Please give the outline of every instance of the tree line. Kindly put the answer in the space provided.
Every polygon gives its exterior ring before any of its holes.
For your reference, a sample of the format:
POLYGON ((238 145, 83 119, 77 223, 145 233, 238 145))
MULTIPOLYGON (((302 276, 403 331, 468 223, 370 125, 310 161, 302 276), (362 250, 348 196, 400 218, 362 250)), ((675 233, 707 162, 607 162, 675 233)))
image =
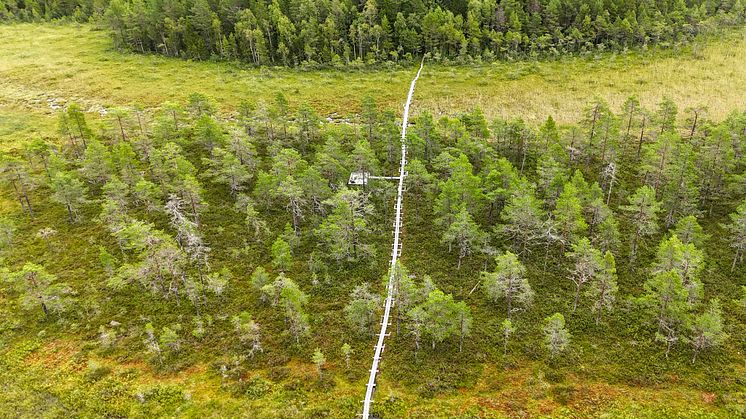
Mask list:
POLYGON ((0 4, 0 19, 37 20, 69 16, 80 22, 91 18, 102 22, 110 30, 116 46, 138 52, 153 52, 170 56, 198 59, 236 59, 259 65, 344 65, 407 60, 428 53, 436 60, 467 62, 542 55, 556 56, 561 54, 661 44, 668 45, 684 42, 709 27, 740 24, 746 17, 746 3, 742 0, 651 1, 633 2, 618 0, 583 2, 572 0, 531 0, 409 1, 396 2, 369 0, 236 1, 180 0, 157 1, 109 0, 88 0, 68 2, 49 2, 2 0, 0 4))
MULTIPOLYGON (((425 111, 415 117, 408 137, 407 222, 429 226, 444 252, 452 254, 453 270, 472 269, 477 289, 501 321, 500 343, 507 352, 511 335, 525 327, 521 313, 533 309, 538 299, 536 270, 548 269, 571 289, 565 309, 546 317, 541 331, 547 351, 553 358, 571 345, 566 316, 586 311, 598 326, 619 313, 620 300, 630 301, 647 315, 651 323, 650 338, 661 343, 666 356, 683 342, 690 344, 693 358, 728 338, 722 306, 734 307, 706 286, 704 266, 718 257, 706 247, 731 248, 727 269, 740 269, 746 246, 746 206, 744 186, 746 114, 735 112, 721 122, 710 121, 704 107, 679 110, 674 102, 664 98, 656 109, 647 109, 631 96, 616 113, 600 97, 588 103, 578 124, 560 127, 550 118, 536 129, 518 119, 489 121, 478 108, 455 116, 436 117, 425 111), (640 278, 637 291, 619 290, 618 266, 640 278)), ((347 269, 375 265, 396 190, 390 183, 374 182, 361 189, 345 185, 349 172, 389 173, 399 164, 397 119, 393 111, 380 109, 372 97, 363 98, 361 114, 355 124, 325 123, 311 106, 302 104, 292 111, 280 92, 271 103, 245 101, 229 119, 220 118, 208 96, 193 93, 186 104, 165 103, 154 113, 128 108, 109 109, 98 131, 92 128, 83 109, 72 103, 59 112, 59 141, 33 140, 15 153, 3 154, 0 167, 3 181, 28 217, 38 217, 39 200, 51 199, 71 224, 94 223, 107 231, 112 240, 98 249, 108 291, 141 293, 194 308, 193 330, 187 334, 182 324, 146 325, 142 332, 143 347, 161 364, 188 339, 198 339, 215 326, 210 313, 231 297, 236 281, 249 280, 258 304, 279 315, 291 343, 302 347, 312 334, 314 313, 309 308, 313 299, 324 299, 323 286, 334 283, 347 269), (241 222, 242 239, 263 249, 269 263, 254 263, 253 273, 240 271, 214 255, 213 247, 239 252, 205 239, 212 207, 226 204, 241 222)), ((409 336, 415 352, 449 342, 462 348, 479 329, 464 293, 446 293, 425 271, 413 275, 401 263, 394 274, 396 335, 409 336)), ((75 305, 77 291, 40 265, 31 261, 7 275, 16 286, 21 306, 49 317, 63 315, 75 305)), ((342 310, 350 335, 363 339, 375 331, 382 300, 375 282, 351 285, 342 310)), ((263 318, 244 310, 227 314, 240 351, 250 358, 263 353, 263 318)), ((35 239, 15 236, 20 219, 0 218, 1 243, 11 251, 16 241, 35 239)), ((101 325, 100 341, 107 346, 118 342, 114 329, 101 325)), ((50 243, 56 231, 45 227, 35 237, 50 243)))

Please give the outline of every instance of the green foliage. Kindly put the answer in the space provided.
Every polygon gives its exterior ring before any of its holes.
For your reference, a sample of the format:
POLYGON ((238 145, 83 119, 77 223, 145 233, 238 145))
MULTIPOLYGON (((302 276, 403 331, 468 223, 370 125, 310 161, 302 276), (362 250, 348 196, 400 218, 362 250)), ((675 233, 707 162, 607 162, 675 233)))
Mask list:
POLYGON ((368 202, 367 196, 361 191, 342 188, 325 203, 331 207, 331 212, 323 221, 316 232, 328 251, 330 257, 338 262, 347 261, 354 262, 373 255, 373 250, 367 242, 366 238, 371 234, 366 217, 373 213, 373 208, 368 202))
MULTIPOLYGON (((28 176, 35 218, 8 213, 14 233, 2 256, 8 270, 17 270, 27 260, 38 261, 78 293, 62 314, 41 322, 37 304, 30 313, 16 308, 24 289, 2 288, 0 368, 20 356, 21 377, 34 376, 38 367, 53 375, 28 386, 35 395, 40 387, 64 403, 65 415, 126 416, 142 411, 195 416, 252 410, 257 416, 350 416, 360 406, 329 384, 358 381, 364 373, 355 362, 343 372, 335 365, 323 371, 321 383, 308 384, 307 371, 294 360, 312 360, 313 349, 351 361, 351 332, 362 331, 355 341, 366 347, 367 332, 375 330, 387 279, 379 255, 388 255, 391 188, 382 181, 352 192, 342 186, 352 161, 377 165, 384 174, 397 163, 387 156, 394 117, 384 109, 376 110, 369 160, 351 158, 368 125, 320 123, 315 131, 312 115, 295 113, 296 97, 269 106, 270 122, 244 108, 238 126, 223 120, 196 96, 188 112, 163 106, 172 137, 156 122, 139 131, 124 121, 125 136, 113 129, 114 119, 89 122, 105 129, 85 137, 89 148, 111 153, 112 168, 105 184, 91 183, 88 204, 85 221, 67 226, 62 208, 52 205, 48 178, 78 172, 85 162, 84 150, 61 146, 69 162, 49 154, 49 177, 38 158, 7 166, 28 176), (256 175, 235 198, 225 185, 205 183, 202 176, 221 152, 256 175), (172 378, 190 390, 166 390, 162 406, 137 396, 164 378, 152 372, 182 371, 172 378), (193 136, 196 122, 210 114, 223 137, 211 148, 193 136), (29 335, 41 341, 45 351, 15 354, 29 335), (50 248, 37 232, 53 227, 59 230, 50 248), (85 367, 93 357, 112 372, 85 367), (258 370, 267 371, 272 385, 257 376, 258 370), (122 359, 139 373, 123 372, 122 359), (292 225, 294 199, 301 211, 292 225), (100 402, 109 393, 117 403, 100 402), (141 359, 154 365, 140 370, 141 359), (70 359, 70 370, 58 363, 70 359), (215 366, 203 373, 198 365, 215 366)), ((525 388, 541 400, 549 390, 544 379, 578 387, 584 378, 570 372, 572 361, 584 364, 584 374, 601 383, 622 383, 648 397, 652 387, 686 392, 673 398, 699 400, 686 391, 722 394, 724 406, 738 405, 737 380, 728 379, 740 355, 739 271, 723 272, 731 256, 722 252, 720 223, 742 197, 738 175, 744 163, 726 156, 717 176, 710 172, 712 197, 694 200, 698 219, 679 210, 673 230, 660 217, 658 229, 646 229, 640 240, 661 243, 657 251, 640 246, 635 265, 613 258, 634 241, 640 204, 632 212, 619 203, 655 177, 641 180, 636 171, 635 144, 616 141, 613 125, 604 150, 605 122, 602 118, 591 148, 584 130, 548 123, 538 130, 521 121, 501 121, 487 126, 478 109, 438 121, 418 120, 411 150, 424 158, 409 161, 405 205, 403 261, 393 272, 395 331, 386 339, 386 369, 397 382, 385 409, 397 415, 446 415, 465 398, 454 389, 485 386, 487 392, 501 392, 500 383, 523 376, 525 362, 553 365, 548 373, 525 381, 525 388), (581 307, 561 330, 572 331, 574 350, 565 362, 541 361, 542 319, 574 296, 581 307), (571 228, 570 259, 551 246, 558 234, 555 220, 585 222, 587 230, 571 228), (467 252, 459 270, 440 243, 442 232, 451 232, 456 251, 465 239, 467 252), (436 191, 451 202, 449 228, 434 228, 436 191), (652 340, 661 311, 667 316, 658 339, 689 344, 671 346, 668 364, 652 340), (679 276, 685 299, 648 277, 672 271, 679 276), (585 182, 605 170, 612 155, 618 166, 612 194, 610 181, 585 182), (490 305, 508 303, 508 317, 520 306, 522 314, 502 323, 490 305), (651 313, 627 303, 642 293, 651 313), (692 350, 700 355, 696 364, 680 361, 692 350), (722 310, 701 304, 706 299, 724 301, 722 310), (672 302, 683 310, 679 320, 669 310, 672 302), (422 339, 435 343, 436 350, 420 348, 422 339), (414 392, 436 396, 437 403, 418 397, 414 392), (411 217, 417 201, 421 217, 411 217), (734 343, 722 340, 726 330, 734 343), (571 287, 568 270, 578 284, 571 287), (591 313, 600 327, 591 327, 591 313)), ((698 168, 710 170, 710 142, 725 138, 736 145, 743 142, 743 114, 719 123, 707 120, 690 141, 698 168)), ((597 414, 607 407, 581 408, 586 393, 559 390, 556 398, 570 397, 569 414, 597 414)), ((0 406, 30 406, 15 395, 14 369, 0 373, 0 384, 10 383, 0 406)), ((671 181, 681 172, 661 172, 661 202, 671 181)), ((60 405, 52 401, 28 416, 52 415, 60 405)), ((661 127, 653 126, 643 142, 653 143, 661 127)), ((641 110, 633 112, 633 129, 641 129, 641 110)), ((481 415, 480 408, 465 405, 463 411, 481 415)), ((705 191, 708 179, 697 178, 698 189, 705 191)), ((19 202, 8 199, 8 212, 18 208, 19 202)), ((605 115, 615 125, 622 115, 605 115)), ((708 405, 714 413, 731 408, 708 405)))
POLYGON ((692 327, 692 336, 691 341, 694 351, 692 362, 695 362, 698 354, 705 350, 722 345, 725 340, 729 337, 724 328, 721 308, 717 299, 710 300, 709 306, 705 312, 695 317, 692 327))
POLYGON ((565 319, 563 315, 559 313, 556 313, 544 319, 544 329, 543 327, 545 345, 551 356, 553 358, 566 350, 570 342, 571 336, 565 326, 565 319))
POLYGON ((663 271, 653 275, 644 285, 645 293, 643 300, 648 306, 657 323, 658 329, 655 335, 655 340, 666 343, 667 347, 665 353, 667 358, 673 345, 679 341, 689 326, 691 318, 688 289, 685 287, 681 277, 675 269, 668 271, 663 271))
POLYGON ((273 266, 281 270, 285 270, 289 269, 292 263, 292 259, 291 250, 289 245, 286 241, 281 238, 277 238, 274 242, 271 247, 272 259, 273 266))
MULTIPOLYGON (((729 24, 743 21, 743 6, 736 2, 721 4, 701 0, 689 3, 631 5, 617 0, 606 7, 558 0, 538 6, 526 1, 502 3, 425 3, 399 7, 371 1, 331 8, 316 1, 304 2, 295 7, 276 2, 252 5, 229 12, 205 1, 171 8, 160 6, 144 9, 135 3, 117 0, 110 3, 102 16, 117 46, 141 52, 153 51, 172 56, 185 56, 192 59, 221 58, 237 58, 256 64, 312 65, 321 62, 336 66, 398 60, 427 51, 439 60, 474 60, 582 52, 611 48, 618 49, 655 42, 664 43, 680 42, 715 23, 729 24), (167 14, 172 22, 185 22, 178 29, 150 18, 167 14), (143 13, 146 23, 135 24, 137 13, 143 13), (273 27, 272 35, 264 32, 265 27, 273 27)), ((47 18, 67 16, 81 22, 102 9, 78 6, 78 2, 67 5, 6 5, 8 18, 30 21, 36 13, 47 18)), ((661 122, 668 122, 676 107, 664 106, 657 114, 661 122)))
POLYGON ((658 213, 661 207, 655 197, 655 192, 650 186, 641 186, 629 199, 629 205, 621 206, 620 209, 626 213, 634 230, 634 237, 631 241, 631 257, 634 258, 637 253, 639 241, 654 234, 658 231, 658 213))
POLYGON ((376 321, 381 301, 381 297, 371 292, 369 284, 365 283, 356 287, 350 294, 350 302, 345 306, 344 310, 345 318, 350 325, 357 333, 371 335, 375 332, 374 327, 377 323, 376 321))
POLYGON ((320 378, 321 378, 322 374, 322 370, 326 362, 326 358, 325 357, 319 348, 316 348, 311 359, 314 364, 315 364, 320 378))
POLYGON ((528 308, 533 304, 534 292, 525 276, 526 270, 515 254, 508 252, 495 258, 496 266, 493 272, 487 272, 483 271, 481 275, 483 283, 483 288, 489 299, 496 303, 501 299, 505 299, 507 306, 507 313, 509 320, 513 312, 528 308))
POLYGON ((68 213, 69 221, 73 222, 77 220, 79 215, 80 206, 87 201, 86 196, 87 190, 81 181, 70 172, 60 172, 55 174, 50 183, 50 187, 52 190, 52 199, 58 203, 65 206, 68 213))
POLYGON ((15 282, 21 293, 20 305, 27 310, 35 310, 41 308, 46 318, 51 314, 58 314, 66 312, 74 302, 73 296, 73 291, 67 284, 58 282, 56 276, 50 273, 42 266, 30 262, 25 264, 21 270, 11 274, 11 280, 15 282))

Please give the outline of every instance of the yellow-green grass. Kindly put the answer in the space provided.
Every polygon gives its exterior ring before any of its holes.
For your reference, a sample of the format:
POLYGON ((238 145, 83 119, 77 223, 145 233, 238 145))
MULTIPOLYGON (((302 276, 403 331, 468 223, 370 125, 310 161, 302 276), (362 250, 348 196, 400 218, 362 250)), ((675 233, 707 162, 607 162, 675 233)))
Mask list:
MULTIPOLYGON (((207 365, 195 365, 185 370, 168 374, 157 374, 145 363, 133 361, 115 361, 86 354, 68 340, 56 340, 45 343, 36 340, 21 342, 0 352, 0 384, 5 385, 0 397, 0 412, 14 412, 17 417, 60 417, 75 414, 94 417, 115 416, 140 417, 322 417, 341 418, 352 417, 358 412, 361 384, 337 377, 332 387, 321 388, 314 367, 309 364, 290 363, 287 378, 276 380, 259 379, 261 391, 237 394, 221 389, 221 377, 207 365), (294 390, 300 382, 307 384, 308 390, 294 390)), ((728 417, 730 398, 719 401, 714 393, 673 386, 635 387, 621 384, 615 385, 569 376, 559 382, 550 382, 540 367, 528 366, 509 370, 487 365, 476 386, 428 398, 421 397, 414 392, 385 381, 381 382, 376 410, 383 417, 412 417, 421 418, 466 417, 500 418, 507 417, 669 417, 728 417)), ((253 371, 246 379, 250 381, 258 374, 266 377, 268 371, 253 371)), ((326 375, 345 366, 330 364, 326 375)))
MULTIPOLYGON (((365 70, 305 70, 278 68, 256 69, 236 63, 195 62, 150 55, 124 54, 116 51, 106 33, 90 25, 17 24, 0 26, 0 143, 4 146, 38 135, 54 135, 53 112, 47 100, 76 101, 93 111, 102 107, 140 105, 153 108, 165 101, 184 101, 189 93, 196 91, 212 95, 223 112, 231 112, 243 99, 271 101, 276 92, 283 91, 293 107, 303 101, 311 103, 324 116, 335 113, 350 116, 358 111, 361 96, 372 94, 382 106, 399 109, 413 72, 412 68, 365 70)), ((479 105, 489 117, 519 117, 536 124, 551 115, 561 123, 576 122, 585 104, 595 96, 606 98, 615 109, 631 94, 637 94, 645 106, 652 107, 665 95, 673 99, 682 109, 692 106, 707 106, 711 119, 721 119, 733 110, 746 108, 746 100, 741 90, 746 84, 746 29, 738 29, 716 39, 700 40, 684 49, 568 58, 559 61, 499 63, 468 67, 426 66, 416 93, 415 109, 428 109, 437 114, 459 112, 479 105)))

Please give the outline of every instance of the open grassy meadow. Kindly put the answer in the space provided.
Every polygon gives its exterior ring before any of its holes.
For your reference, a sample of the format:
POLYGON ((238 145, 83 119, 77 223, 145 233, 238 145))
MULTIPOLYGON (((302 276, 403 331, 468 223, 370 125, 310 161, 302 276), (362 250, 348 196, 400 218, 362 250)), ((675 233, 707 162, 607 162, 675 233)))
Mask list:
MULTIPOLYGON (((3 147, 25 139, 55 134, 56 124, 51 106, 77 101, 93 113, 104 108, 127 106, 157 107, 165 101, 183 102, 190 93, 197 91, 211 96, 223 112, 230 113, 244 99, 271 101, 277 92, 284 92, 293 108, 304 101, 311 104, 323 115, 352 116, 359 112, 362 95, 371 94, 382 107, 399 110, 412 73, 410 68, 363 70, 308 70, 277 68, 253 68, 234 63, 184 61, 156 56, 117 53, 106 33, 89 25, 16 24, 0 26, 0 137, 3 147)), ((605 98, 615 110, 630 94, 636 94, 645 108, 653 109, 664 95, 682 107, 705 106, 713 120, 721 120, 733 110, 746 106, 742 91, 746 81, 746 30, 740 29, 716 39, 699 40, 686 47, 673 50, 602 54, 586 57, 572 57, 550 62, 522 62, 463 67, 426 66, 416 94, 417 110, 427 109, 436 115, 453 114, 479 106, 487 117, 521 118, 532 124, 539 124, 550 114, 561 124, 578 120, 585 105, 596 96, 605 98)))

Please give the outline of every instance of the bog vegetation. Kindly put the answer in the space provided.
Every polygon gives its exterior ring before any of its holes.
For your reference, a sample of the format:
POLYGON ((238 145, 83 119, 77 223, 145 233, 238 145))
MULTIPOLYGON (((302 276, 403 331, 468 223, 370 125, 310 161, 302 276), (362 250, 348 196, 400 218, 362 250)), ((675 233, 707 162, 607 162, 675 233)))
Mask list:
POLYGON ((663 416, 736 417, 745 415, 746 282, 746 113, 740 93, 745 59, 743 28, 703 43, 694 36, 744 21, 745 1, 423 1, 94 1, 48 2, 0 0, 0 35, 5 41, 0 68, 0 383, 0 412, 25 417, 173 417, 177 416, 350 417, 358 413, 389 280, 395 281, 391 322, 373 410, 378 417, 508 416, 663 416), (404 96, 410 61, 425 55, 428 63, 473 64, 468 67, 427 66, 418 87, 408 134, 401 258, 387 273, 396 188, 389 180, 373 179, 364 187, 346 184, 352 171, 388 177, 399 172, 400 122, 395 106, 404 96), (164 57, 249 62, 198 63, 164 57), (73 20, 83 25, 38 24, 43 20, 73 20))
MULTIPOLYGON (((192 93, 186 103, 166 102, 154 113, 128 108, 110 108, 97 128, 74 102, 58 111, 58 136, 52 141, 37 139, 1 157, 4 189, 17 203, 0 221, 4 257, 2 326, 4 342, 14 349, 1 360, 9 371, 20 368, 14 353, 56 339, 81 340, 87 357, 145 362, 163 374, 205 363, 227 392, 257 399, 257 409, 271 409, 261 394, 315 391, 361 381, 380 314, 395 187, 385 181, 371 181, 364 189, 345 186, 349 172, 394 173, 399 157, 396 112, 380 108, 372 96, 362 98, 360 119, 350 123, 324 122, 308 103, 291 109, 281 93, 271 103, 244 101, 236 118, 220 118, 210 97, 192 93), (316 378, 304 384, 287 380, 290 360, 314 365, 316 378)), ((601 97, 589 102, 577 124, 558 126, 550 116, 536 130, 518 119, 488 121, 478 108, 438 119, 422 109, 409 132, 403 257, 396 269, 395 329, 389 345, 383 379, 396 381, 424 397, 473 384, 486 364, 507 367, 539 362, 551 382, 561 383, 570 371, 594 379, 637 385, 666 384, 676 374, 679 386, 718 393, 717 413, 743 415, 742 368, 746 287, 741 286, 746 248, 746 193, 743 182, 746 114, 736 111, 723 121, 711 121, 702 107, 683 109, 664 97, 655 109, 645 109, 633 95, 621 109, 611 109, 601 97)), ((90 404, 60 402, 69 413, 133 414, 144 407, 122 390, 124 400, 114 405, 97 392, 90 404)), ((360 406, 335 400, 303 406, 295 395, 283 412, 354 414, 360 406)), ((95 363, 88 379, 107 387, 119 384, 109 371, 95 363)), ((400 415, 408 405, 392 399, 378 413, 400 415)), ((572 398, 560 384, 554 398, 562 403, 572 398)), ((172 407, 190 403, 177 392, 172 407)))

